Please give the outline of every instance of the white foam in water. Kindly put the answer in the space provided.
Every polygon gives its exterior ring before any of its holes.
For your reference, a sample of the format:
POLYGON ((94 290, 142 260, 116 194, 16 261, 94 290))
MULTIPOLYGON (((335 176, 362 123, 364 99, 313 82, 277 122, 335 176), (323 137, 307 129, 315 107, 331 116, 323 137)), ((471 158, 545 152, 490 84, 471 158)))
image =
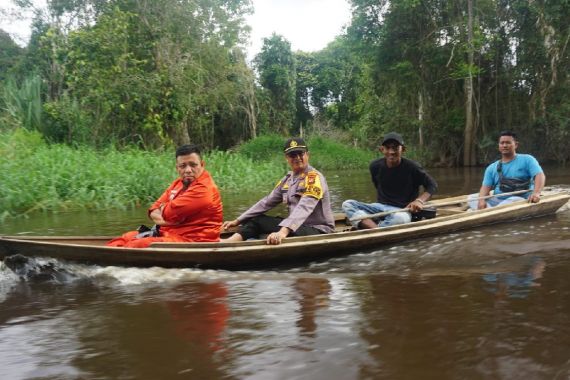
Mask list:
POLYGON ((11 288, 19 282, 19 277, 13 272, 5 266, 3 261, 0 261, 0 302, 4 301, 11 288))
POLYGON ((190 268, 166 268, 158 267, 144 268, 109 266, 102 266, 62 263, 58 263, 57 267, 80 279, 88 279, 99 285, 115 285, 128 287, 132 286, 136 287, 141 286, 169 285, 176 282, 200 280, 201 281, 211 281, 239 279, 247 278, 252 279, 269 279, 273 280, 287 278, 291 278, 291 273, 284 273, 269 271, 258 272, 254 271, 244 271, 205 270, 190 268))
MULTIPOLYGON (((26 265, 33 269, 37 268, 42 271, 41 267, 45 266, 55 271, 66 275, 63 280, 59 279, 54 281, 73 282, 79 280, 86 279, 99 283, 124 286, 141 285, 151 285, 169 283, 185 280, 192 280, 200 278, 215 279, 224 278, 229 276, 231 272, 209 270, 191 269, 168 269, 159 267, 143 268, 87 265, 62 262, 55 259, 45 258, 32 258, 26 265)), ((20 276, 15 273, 0 260, 0 301, 3 296, 13 285, 22 280, 26 280, 25 275, 20 276)))
MULTIPOLYGON (((169 282, 176 282, 182 280, 196 279, 202 277, 206 274, 205 271, 193 269, 169 269, 157 267, 149 268, 132 268, 108 266, 109 267, 92 267, 91 272, 91 277, 107 276, 114 279, 121 285, 139 285, 160 283, 169 282)), ((213 277, 220 272, 211 271, 210 276, 213 277)))

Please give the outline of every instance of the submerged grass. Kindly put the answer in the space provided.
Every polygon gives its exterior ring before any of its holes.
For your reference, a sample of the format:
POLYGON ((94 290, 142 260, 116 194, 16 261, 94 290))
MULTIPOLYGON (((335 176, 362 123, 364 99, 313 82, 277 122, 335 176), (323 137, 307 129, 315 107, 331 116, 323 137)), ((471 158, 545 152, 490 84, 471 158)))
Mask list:
MULTIPOLYGON (((71 209, 101 209, 146 206, 155 200, 176 176, 173 151, 151 152, 135 149, 124 151, 109 149, 101 151, 86 147, 74 148, 64 145, 48 145, 39 133, 19 129, 14 132, 1 132, 0 138, 0 220, 10 216, 26 215, 34 211, 53 211, 71 209)), ((270 190, 275 183, 287 170, 282 151, 283 138, 274 136, 260 138, 241 147, 237 153, 214 151, 203 154, 207 168, 223 191, 241 191, 253 187, 263 190, 270 190)), ((372 156, 366 152, 356 151, 337 143, 318 138, 310 140, 311 164, 321 170, 366 167, 372 156)))

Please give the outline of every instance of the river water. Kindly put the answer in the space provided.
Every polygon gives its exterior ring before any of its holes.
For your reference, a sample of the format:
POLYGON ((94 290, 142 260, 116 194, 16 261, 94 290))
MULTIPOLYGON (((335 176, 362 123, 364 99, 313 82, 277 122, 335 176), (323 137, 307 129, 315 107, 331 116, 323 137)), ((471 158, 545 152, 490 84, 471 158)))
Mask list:
MULTIPOLYGON (((0 263, 0 379, 448 379, 570 379, 570 211, 546 217, 417 240, 294 268, 236 272, 186 269, 100 267, 63 263, 48 258, 29 261, 15 272, 0 263)), ((0 234, 63 235, 114 235, 145 222, 145 210, 40 214, 24 219, 7 220, 0 227, 0 234)), ((326 173, 332 192, 335 212, 346 197, 373 201, 373 189, 366 171, 326 173)), ((477 191, 481 180, 482 169, 432 169, 440 187, 440 197, 477 191)), ((263 194, 224 194, 226 218, 235 217, 263 194)), ((570 174, 563 168, 546 168, 548 184, 570 184, 570 174)))

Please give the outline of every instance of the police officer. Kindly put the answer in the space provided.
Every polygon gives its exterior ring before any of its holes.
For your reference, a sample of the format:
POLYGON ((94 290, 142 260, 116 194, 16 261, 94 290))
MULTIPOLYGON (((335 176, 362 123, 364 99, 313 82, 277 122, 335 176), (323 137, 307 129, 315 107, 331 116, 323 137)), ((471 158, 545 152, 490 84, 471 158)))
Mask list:
POLYGON ((284 147, 285 158, 291 169, 277 184, 271 193, 259 201, 235 220, 224 222, 222 226, 223 230, 240 225, 238 232, 223 241, 229 242, 247 240, 251 238, 258 238, 262 234, 268 234, 266 243, 275 245, 279 244, 288 236, 303 236, 330 233, 334 231, 334 216, 331 208, 329 192, 325 177, 318 171, 309 165, 309 152, 304 139, 296 137, 287 140, 284 147), (288 217, 284 219, 265 215, 265 213, 281 203, 285 203, 288 208, 288 217))

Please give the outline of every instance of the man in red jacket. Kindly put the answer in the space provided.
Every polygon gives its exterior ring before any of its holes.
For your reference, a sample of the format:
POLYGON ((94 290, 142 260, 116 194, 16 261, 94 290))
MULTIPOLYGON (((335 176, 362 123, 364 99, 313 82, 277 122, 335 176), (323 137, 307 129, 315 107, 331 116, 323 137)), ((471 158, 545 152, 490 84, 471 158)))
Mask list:
POLYGON ((199 148, 194 145, 183 145, 176 150, 176 167, 179 177, 171 184, 157 201, 149 208, 148 213, 156 226, 149 232, 130 231, 106 243, 109 246, 136 248, 145 248, 154 242, 204 242, 219 241, 220 231, 223 219, 221 198, 214 180, 206 170, 199 148))

